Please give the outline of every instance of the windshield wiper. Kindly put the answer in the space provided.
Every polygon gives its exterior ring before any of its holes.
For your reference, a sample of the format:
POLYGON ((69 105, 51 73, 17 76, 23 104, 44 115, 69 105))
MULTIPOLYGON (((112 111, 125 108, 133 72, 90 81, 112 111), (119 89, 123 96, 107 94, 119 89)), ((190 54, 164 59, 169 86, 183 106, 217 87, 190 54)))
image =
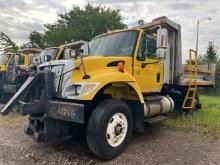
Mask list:
POLYGON ((90 54, 90 47, 88 42, 88 57, 90 54))

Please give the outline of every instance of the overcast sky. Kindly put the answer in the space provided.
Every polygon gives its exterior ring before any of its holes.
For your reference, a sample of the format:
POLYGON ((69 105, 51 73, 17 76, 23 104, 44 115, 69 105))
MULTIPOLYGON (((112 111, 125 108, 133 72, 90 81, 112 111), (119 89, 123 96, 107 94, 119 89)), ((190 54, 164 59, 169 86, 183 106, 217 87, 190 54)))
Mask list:
POLYGON ((161 16, 167 16, 182 26, 182 32, 183 54, 186 55, 189 48, 195 48, 196 30, 196 20, 211 17, 212 21, 201 21, 200 30, 199 52, 204 53, 209 41, 214 38, 214 42, 218 47, 220 44, 220 0, 147 0, 78 0, 0 0, 0 31, 2 31, 8 35, 19 45, 28 41, 27 37, 31 31, 35 30, 43 32, 45 23, 52 23, 57 20, 57 13, 70 9, 74 5, 84 6, 88 1, 92 4, 99 5, 104 5, 116 9, 120 9, 123 17, 123 21, 127 24, 143 19, 147 22, 151 21, 153 18, 161 16))

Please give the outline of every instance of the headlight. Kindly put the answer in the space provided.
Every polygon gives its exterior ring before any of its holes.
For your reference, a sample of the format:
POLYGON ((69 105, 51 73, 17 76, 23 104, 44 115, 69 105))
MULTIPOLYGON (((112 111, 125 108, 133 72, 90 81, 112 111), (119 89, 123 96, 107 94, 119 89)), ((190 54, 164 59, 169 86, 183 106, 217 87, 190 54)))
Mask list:
POLYGON ((71 96, 75 96, 79 95, 79 94, 81 90, 81 85, 70 85, 65 89, 65 93, 64 93, 66 97, 71 96))
POLYGON ((97 82, 96 84, 87 84, 83 85, 81 89, 81 93, 79 94, 83 95, 86 95, 94 91, 98 86, 97 82))
POLYGON ((82 83, 78 84, 69 84, 67 88, 65 89, 63 94, 65 98, 70 99, 74 99, 80 97, 85 96, 89 94, 98 88, 99 84, 100 83, 82 83))

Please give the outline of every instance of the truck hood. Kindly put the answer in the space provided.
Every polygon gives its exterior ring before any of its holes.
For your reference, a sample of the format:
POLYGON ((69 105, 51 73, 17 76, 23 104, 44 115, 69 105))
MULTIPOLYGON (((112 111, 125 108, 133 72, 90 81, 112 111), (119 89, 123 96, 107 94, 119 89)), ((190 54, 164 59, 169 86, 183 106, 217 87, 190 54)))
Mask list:
MULTIPOLYGON (((110 56, 107 57, 103 56, 88 56, 83 58, 85 67, 88 68, 93 68, 93 69, 98 68, 103 68, 101 69, 108 67, 113 67, 117 66, 117 62, 123 61, 126 65, 126 61, 128 63, 133 58, 129 57, 125 57, 121 56, 122 57, 110 56)), ((80 63, 81 62, 79 58, 78 60, 77 58, 76 63, 80 63)), ((90 69, 88 69, 90 70, 92 70, 90 69)), ((128 67, 128 64, 127 65, 128 67)))
POLYGON ((92 78, 88 79, 83 79, 84 74, 82 65, 79 64, 81 64, 81 60, 79 59, 80 58, 76 59, 75 64, 76 66, 80 66, 80 69, 76 70, 72 77, 72 82, 93 82, 93 79, 95 82, 95 77, 106 73, 115 72, 119 72, 118 69, 118 64, 119 62, 123 62, 124 64, 124 71, 127 72, 132 73, 132 57, 124 57, 122 56, 118 57, 112 56, 114 57, 95 56, 89 56, 83 58, 85 70, 87 75, 88 75, 92 78))
POLYGON ((132 66, 132 57, 110 57, 96 56, 93 56, 89 57, 83 57, 84 66, 85 68, 86 74, 87 74, 92 78, 86 79, 83 78, 85 74, 84 73, 82 63, 80 58, 75 59, 63 60, 57 60, 44 63, 39 66, 39 70, 49 70, 53 72, 54 72, 55 76, 54 81, 54 92, 57 98, 58 97, 64 97, 64 93, 63 92, 69 84, 78 83, 93 83, 97 81, 96 77, 108 73, 119 72, 118 67, 118 62, 124 62, 125 64, 125 72, 130 72, 131 74, 132 66))

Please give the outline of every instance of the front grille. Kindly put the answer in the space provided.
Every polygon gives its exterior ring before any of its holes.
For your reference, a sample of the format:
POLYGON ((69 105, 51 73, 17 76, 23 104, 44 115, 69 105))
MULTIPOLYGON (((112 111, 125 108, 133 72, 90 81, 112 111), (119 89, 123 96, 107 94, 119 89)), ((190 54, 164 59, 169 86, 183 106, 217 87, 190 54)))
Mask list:
POLYGON ((63 90, 67 87, 65 86, 69 84, 70 78, 73 73, 73 71, 75 67, 74 61, 71 59, 69 60, 60 60, 52 61, 48 64, 45 63, 45 64, 40 65, 39 70, 48 70, 52 72, 53 72, 55 77, 53 81, 54 85, 53 84, 54 88, 53 93, 55 97, 63 98, 62 97, 63 90))
POLYGON ((53 81, 54 85, 54 93, 58 93, 56 94, 60 93, 62 82, 63 79, 61 75, 62 75, 63 71, 63 65, 53 65, 55 66, 51 65, 53 66, 45 66, 40 68, 40 70, 48 70, 54 73, 55 78, 54 79, 54 83, 53 81))

